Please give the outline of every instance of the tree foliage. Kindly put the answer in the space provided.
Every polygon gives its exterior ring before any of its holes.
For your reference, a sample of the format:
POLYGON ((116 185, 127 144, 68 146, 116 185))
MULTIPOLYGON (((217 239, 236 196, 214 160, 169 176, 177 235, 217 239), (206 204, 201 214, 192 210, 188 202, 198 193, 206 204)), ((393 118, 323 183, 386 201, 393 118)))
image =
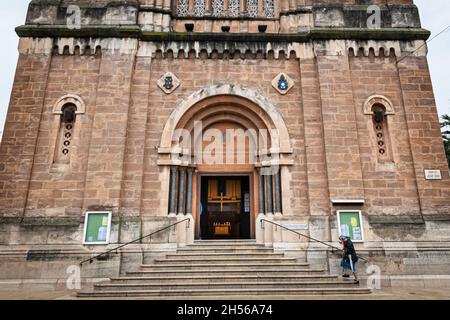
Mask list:
POLYGON ((441 124, 442 132, 442 136, 444 143, 445 150, 449 166, 449 170, 450 168, 450 115, 443 115, 441 119, 441 124))

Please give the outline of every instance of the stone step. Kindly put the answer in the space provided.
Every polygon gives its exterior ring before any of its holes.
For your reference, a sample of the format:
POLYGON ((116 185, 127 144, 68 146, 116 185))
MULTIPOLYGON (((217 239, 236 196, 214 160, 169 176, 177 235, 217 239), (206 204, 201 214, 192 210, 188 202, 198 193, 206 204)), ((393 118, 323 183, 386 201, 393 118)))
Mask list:
POLYGON ((186 253, 182 252, 184 253, 168 254, 166 256, 167 259, 203 259, 208 258, 215 259, 230 259, 241 258, 250 260, 254 258, 281 258, 285 257, 283 253, 238 253, 213 253, 209 252, 205 253, 186 253))
POLYGON ((136 276, 146 277, 150 276, 159 277, 177 276, 181 275, 188 276, 198 276, 200 270, 203 276, 217 276, 218 274, 226 276, 227 275, 239 275, 243 276, 252 275, 267 275, 278 276, 285 275, 283 276, 292 275, 313 275, 324 274, 324 269, 294 268, 264 268, 258 269, 238 267, 240 268, 233 267, 235 268, 223 269, 216 269, 212 268, 204 269, 183 269, 169 270, 165 269, 155 270, 147 270, 131 272, 127 272, 127 276, 138 277, 136 276))
POLYGON ((165 261, 160 263, 150 264, 141 265, 142 270, 147 270, 152 269, 159 270, 163 269, 164 270, 197 270, 197 272, 201 271, 212 270, 226 270, 232 268, 239 268, 242 270, 247 270, 251 269, 255 270, 271 268, 277 270, 281 270, 287 268, 302 268, 310 266, 308 263, 290 262, 268 262, 264 263, 247 261, 231 261, 221 260, 221 262, 204 261, 200 261, 192 262, 188 263, 181 261, 181 263, 174 263, 180 261, 169 261, 169 263, 164 263, 165 261))
POLYGON ((183 253, 181 254, 190 253, 196 254, 203 253, 274 253, 273 249, 269 248, 261 247, 256 247, 252 248, 248 246, 238 247, 207 247, 204 246, 200 247, 188 247, 177 250, 177 253, 183 253))
POLYGON ((273 249, 273 247, 267 247, 264 245, 255 243, 251 244, 239 243, 216 243, 218 244, 210 243, 195 243, 197 244, 192 244, 184 247, 178 248, 181 249, 202 248, 206 249, 221 248, 235 248, 240 249, 238 248, 258 249, 273 249))
MULTIPOLYGON (((231 243, 246 244, 244 245, 253 244, 257 244, 256 240, 254 239, 234 239, 226 240, 228 239, 224 239, 222 240, 196 240, 195 239, 194 244, 216 244, 227 243, 227 244, 231 243)), ((262 245, 264 244, 260 244, 258 245, 262 245)))
POLYGON ((170 283, 145 283, 123 284, 113 283, 98 284, 94 285, 94 291, 116 291, 125 290, 129 291, 154 290, 168 291, 177 290, 204 289, 265 289, 275 289, 279 288, 288 289, 317 288, 325 287, 328 288, 332 288, 355 287, 355 284, 351 282, 337 281, 292 282, 272 281, 258 281, 254 282, 250 281, 242 281, 238 282, 206 282, 190 283, 186 282, 170 283))
POLYGON ((124 277, 111 278, 109 283, 173 283, 184 282, 188 283, 205 282, 229 282, 252 281, 259 281, 263 282, 270 281, 295 282, 306 282, 338 280, 338 276, 334 275, 323 275, 319 274, 311 275, 257 275, 252 274, 250 275, 221 275, 206 276, 202 275, 190 276, 159 276, 124 277))
POLYGON ((270 248, 262 244, 258 244, 255 242, 243 242, 229 241, 223 240, 221 241, 206 241, 196 242, 193 244, 187 246, 183 248, 245 248, 243 247, 252 248, 270 248))
POLYGON ((257 264, 261 265, 266 264, 273 264, 294 263, 298 262, 296 258, 204 258, 198 257, 200 258, 185 258, 157 259, 153 260, 155 265, 164 264, 181 264, 179 263, 188 264, 202 264, 206 263, 213 264, 239 263, 250 264, 257 264))
POLYGON ((250 288, 212 289, 182 289, 166 291, 164 290, 127 290, 105 291, 77 292, 77 296, 81 298, 88 298, 127 297, 150 297, 154 296, 158 297, 167 296, 175 297, 210 296, 226 297, 231 296, 276 296, 280 295, 284 296, 307 295, 336 295, 343 296, 353 294, 371 294, 371 289, 353 287, 343 288, 316 287, 314 288, 276 288, 270 289, 250 288))
POLYGON ((270 248, 258 244, 253 240, 221 240, 217 241, 198 241, 193 245, 179 249, 176 253, 167 253, 165 258, 154 259, 150 264, 142 264, 140 271, 129 272, 123 277, 113 278, 107 282, 96 284, 93 291, 77 293, 79 298, 104 298, 171 297, 169 299, 191 297, 241 297, 264 296, 329 295, 369 294, 370 290, 362 288, 350 281, 343 280, 334 275, 327 275, 324 269, 311 268, 308 263, 292 257, 286 257, 283 253, 275 252, 270 248))

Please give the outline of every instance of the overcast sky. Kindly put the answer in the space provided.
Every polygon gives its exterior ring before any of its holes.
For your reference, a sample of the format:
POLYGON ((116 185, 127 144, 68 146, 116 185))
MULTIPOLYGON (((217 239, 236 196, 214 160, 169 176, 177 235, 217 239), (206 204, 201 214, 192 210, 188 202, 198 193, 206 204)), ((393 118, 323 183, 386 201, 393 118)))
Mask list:
MULTIPOLYGON (((3 127, 12 86, 17 59, 17 50, 18 38, 14 31, 15 26, 23 24, 26 16, 27 6, 30 0, 18 0, 8 1, 2 0, 0 3, 0 32, 2 43, 2 48, 0 51, 0 68, 1 72, 0 81, 0 131, 3 127)), ((429 43, 429 61, 435 93, 437 101, 438 110, 440 114, 450 113, 450 57, 450 30, 429 43)), ((450 0, 414 0, 419 8, 421 15, 422 26, 431 31, 433 36, 450 24, 450 0)))

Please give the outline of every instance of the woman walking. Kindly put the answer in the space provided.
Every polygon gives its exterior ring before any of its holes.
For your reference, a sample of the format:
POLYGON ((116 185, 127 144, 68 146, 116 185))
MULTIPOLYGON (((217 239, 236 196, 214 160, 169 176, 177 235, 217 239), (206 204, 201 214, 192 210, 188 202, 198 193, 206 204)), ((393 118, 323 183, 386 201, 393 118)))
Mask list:
POLYGON ((341 266, 343 269, 343 275, 341 275, 345 278, 349 278, 350 276, 347 272, 348 269, 352 272, 355 279, 355 284, 359 284, 359 282, 356 270, 356 262, 358 261, 358 257, 355 250, 353 243, 350 239, 349 237, 344 236, 340 236, 339 239, 341 241, 343 248, 343 256, 341 264, 341 266))

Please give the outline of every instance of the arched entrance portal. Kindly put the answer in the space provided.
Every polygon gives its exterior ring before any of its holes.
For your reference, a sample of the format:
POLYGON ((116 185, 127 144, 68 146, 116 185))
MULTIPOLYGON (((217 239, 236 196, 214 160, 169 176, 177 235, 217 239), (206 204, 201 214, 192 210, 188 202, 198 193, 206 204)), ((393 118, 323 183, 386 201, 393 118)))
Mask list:
POLYGON ((287 129, 281 116, 273 105, 254 91, 238 86, 222 85, 207 88, 195 93, 176 108, 169 119, 163 133, 160 147, 158 165, 165 167, 170 182, 167 186, 168 204, 168 212, 170 216, 192 215, 195 222, 195 238, 200 239, 246 239, 255 237, 255 225, 258 214, 282 214, 282 182, 283 168, 291 163, 291 150, 287 129))

